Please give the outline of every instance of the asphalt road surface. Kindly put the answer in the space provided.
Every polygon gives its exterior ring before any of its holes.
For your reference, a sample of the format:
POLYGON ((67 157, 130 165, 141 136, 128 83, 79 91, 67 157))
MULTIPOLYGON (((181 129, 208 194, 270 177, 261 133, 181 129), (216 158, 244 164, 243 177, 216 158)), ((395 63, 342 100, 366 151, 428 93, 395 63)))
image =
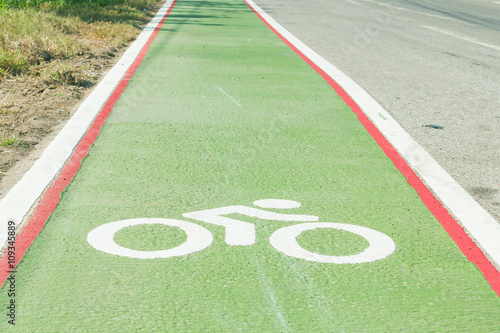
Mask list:
POLYGON ((490 0, 310 0, 255 0, 257 4, 288 30, 350 77, 372 95, 484 208, 500 222, 500 1, 490 0), (441 129, 422 125, 439 125, 441 129))

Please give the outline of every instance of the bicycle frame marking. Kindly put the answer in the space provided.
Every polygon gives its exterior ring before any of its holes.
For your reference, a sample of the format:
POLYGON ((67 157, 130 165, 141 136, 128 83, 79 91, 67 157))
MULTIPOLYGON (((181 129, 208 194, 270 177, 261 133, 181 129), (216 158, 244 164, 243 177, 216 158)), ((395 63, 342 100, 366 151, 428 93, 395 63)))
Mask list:
MULTIPOLYGON (((321 263, 348 264, 365 263, 385 258, 396 250, 396 246, 390 237, 378 231, 365 227, 349 224, 325 222, 317 222, 315 223, 302 223, 280 228, 271 235, 270 242, 275 249, 287 255, 297 258, 321 263), (362 252, 358 254, 342 256, 332 256, 315 253, 307 250, 300 246, 296 239, 303 231, 325 228, 342 230, 354 233, 366 239, 370 245, 362 252)), ((90 231, 86 240, 96 249, 106 253, 140 259, 168 258, 187 255, 205 249, 213 243, 213 235, 209 230, 195 223, 175 219, 157 218, 141 218, 109 222, 90 231), (140 251, 120 246, 114 240, 115 233, 124 228, 143 224, 162 224, 181 228, 187 234, 187 239, 183 244, 171 249, 155 251, 140 251)), ((192 212, 183 214, 184 217, 211 224, 224 227, 226 231, 225 242, 229 245, 240 245, 247 246, 256 243, 256 230, 254 224, 230 218, 223 216, 230 214, 239 214, 264 220, 309 222, 318 221, 319 217, 312 215, 305 215, 283 214, 240 205, 231 206, 192 212)), ((276 199, 255 200, 254 205, 264 208, 287 209, 300 207, 300 203, 295 201, 276 199)))
MULTIPOLYGON (((225 240, 228 245, 253 245, 256 241, 256 232, 254 224, 237 220, 222 216, 237 213, 245 216, 254 217, 265 220, 282 221, 318 221, 319 217, 311 215, 304 215, 282 214, 239 205, 230 206, 193 212, 183 214, 183 217, 190 218, 199 221, 216 225, 223 226, 226 228, 226 233, 225 240)), ((255 201, 254 204, 261 205, 267 208, 275 208, 279 209, 300 207, 300 203, 291 200, 269 199, 255 201)))

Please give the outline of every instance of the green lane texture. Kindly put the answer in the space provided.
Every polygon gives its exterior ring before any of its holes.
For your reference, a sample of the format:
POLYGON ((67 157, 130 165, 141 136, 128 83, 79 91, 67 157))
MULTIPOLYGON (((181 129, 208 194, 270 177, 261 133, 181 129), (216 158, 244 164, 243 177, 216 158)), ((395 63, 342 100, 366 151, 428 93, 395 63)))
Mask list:
MULTIPOLYGON (((242 1, 178 1, 111 115, 74 180, 62 197, 61 202, 16 270, 16 326, 11 328, 5 315, 0 330, 14 329, 20 332, 154 332, 500 332, 500 301, 475 265, 469 262, 420 200, 418 196, 331 87, 272 32, 242 1), (299 208, 269 211, 320 216, 319 222, 347 223, 372 228, 393 238, 397 250, 383 260, 360 264, 329 264, 312 262, 284 255, 270 245, 269 238, 275 230, 298 222, 267 221, 236 214, 230 217, 256 224, 257 242, 249 246, 227 246, 224 228, 183 218, 182 213, 234 205, 251 206, 255 200, 269 198, 294 200, 303 204, 299 208), (102 224, 132 218, 165 218, 188 220, 209 229, 214 236, 213 244, 204 250, 183 257, 143 260, 113 255, 96 250, 87 241, 87 233, 102 224)), ((114 240, 122 246, 147 251, 176 247, 187 239, 180 228, 156 225, 142 225, 120 230, 114 240)), ((366 239, 346 231, 322 229, 302 233, 296 240, 304 249, 328 255, 347 255, 361 252, 367 245, 366 239)), ((4 285, 0 297, 5 313, 9 298, 4 285)))

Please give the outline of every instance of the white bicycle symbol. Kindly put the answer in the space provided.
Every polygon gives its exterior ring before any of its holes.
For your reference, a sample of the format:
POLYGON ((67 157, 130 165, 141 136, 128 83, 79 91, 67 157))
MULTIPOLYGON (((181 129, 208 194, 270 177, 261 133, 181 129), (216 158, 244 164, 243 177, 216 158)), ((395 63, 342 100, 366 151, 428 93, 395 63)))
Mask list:
MULTIPOLYGON (((366 263, 382 259, 393 253, 396 248, 392 238, 378 231, 365 227, 350 224, 323 222, 310 223, 319 220, 318 216, 308 215, 282 214, 246 206, 236 205, 182 214, 183 217, 224 227, 226 232, 224 241, 229 245, 253 245, 256 241, 256 230, 254 224, 233 219, 223 216, 235 213, 266 220, 310 222, 297 224, 280 228, 271 235, 270 240, 271 245, 280 252, 293 257, 310 261, 325 263, 345 264, 366 263), (348 231, 365 238, 369 245, 363 252, 357 254, 342 256, 323 255, 309 251, 300 246, 296 239, 303 231, 326 228, 348 231)), ((88 242, 96 249, 110 254, 141 259, 168 258, 187 255, 204 249, 211 245, 214 237, 209 230, 197 224, 181 220, 160 218, 138 218, 111 222, 100 226, 90 231, 87 237, 88 242), (170 249, 155 251, 143 251, 135 250, 118 245, 114 240, 115 233, 124 228, 143 224, 159 224, 178 227, 187 234, 187 239, 183 244, 170 249)), ((288 209, 300 207, 300 203, 295 201, 279 199, 256 200, 253 204, 261 208, 276 209, 288 209)))

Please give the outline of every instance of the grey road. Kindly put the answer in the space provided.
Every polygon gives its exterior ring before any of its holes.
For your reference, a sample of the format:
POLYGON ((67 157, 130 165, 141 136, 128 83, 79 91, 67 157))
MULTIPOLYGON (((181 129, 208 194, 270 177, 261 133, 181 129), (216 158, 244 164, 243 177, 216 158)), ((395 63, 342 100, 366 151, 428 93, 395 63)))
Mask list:
POLYGON ((373 96, 404 128, 425 149, 489 212, 500 222, 500 0, 253 0, 279 23, 314 50, 350 77, 373 96), (430 124, 442 126, 443 129, 421 126, 430 124))

